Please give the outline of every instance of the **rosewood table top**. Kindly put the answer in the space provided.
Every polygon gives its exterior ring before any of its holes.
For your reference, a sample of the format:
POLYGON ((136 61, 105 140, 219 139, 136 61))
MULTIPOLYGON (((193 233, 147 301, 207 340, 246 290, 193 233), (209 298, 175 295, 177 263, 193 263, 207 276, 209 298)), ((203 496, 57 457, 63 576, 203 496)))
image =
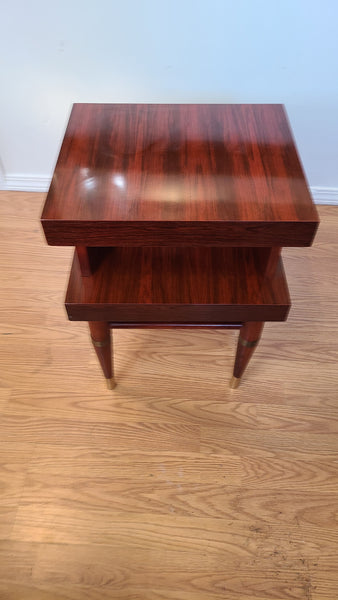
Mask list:
POLYGON ((118 246, 199 246, 302 246, 311 244, 319 219, 309 191, 283 105, 111 104, 74 104, 42 216, 42 222, 48 243, 56 245, 118 246))

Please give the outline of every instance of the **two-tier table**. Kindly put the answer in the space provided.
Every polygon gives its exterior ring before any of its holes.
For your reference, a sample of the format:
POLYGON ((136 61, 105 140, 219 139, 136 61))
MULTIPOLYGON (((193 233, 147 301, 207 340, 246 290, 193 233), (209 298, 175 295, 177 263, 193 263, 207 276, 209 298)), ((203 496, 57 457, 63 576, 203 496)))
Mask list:
POLYGON ((121 327, 213 327, 236 328, 240 329, 231 387, 237 386, 258 341, 265 321, 281 321, 287 318, 290 302, 280 251, 283 246, 307 246, 311 244, 318 225, 318 216, 310 195, 283 105, 101 104, 74 104, 42 215, 43 227, 48 244, 76 246, 66 298, 66 308, 70 320, 88 320, 92 340, 109 387, 113 387, 111 347, 111 329, 121 327))

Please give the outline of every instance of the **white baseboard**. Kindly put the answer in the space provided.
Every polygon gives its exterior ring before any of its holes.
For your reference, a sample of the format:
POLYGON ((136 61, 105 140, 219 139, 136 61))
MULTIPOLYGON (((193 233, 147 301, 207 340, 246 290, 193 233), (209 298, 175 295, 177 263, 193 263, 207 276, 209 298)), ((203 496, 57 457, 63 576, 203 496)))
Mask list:
POLYGON ((314 202, 319 205, 338 205, 338 187, 325 187, 311 186, 310 188, 313 198, 314 202))
MULTIPOLYGON (((51 179, 47 176, 43 175, 29 175, 13 174, 11 175, 6 175, 2 178, 1 187, 0 189, 11 191, 21 191, 44 192, 48 191, 51 179)), ((310 189, 313 199, 316 204, 333 205, 338 205, 338 187, 331 187, 311 186, 310 189)))
POLYGON ((40 192, 44 192, 48 191, 51 179, 50 177, 43 175, 30 175, 12 174, 10 175, 5 175, 2 185, 1 189, 9 191, 23 191, 40 192))

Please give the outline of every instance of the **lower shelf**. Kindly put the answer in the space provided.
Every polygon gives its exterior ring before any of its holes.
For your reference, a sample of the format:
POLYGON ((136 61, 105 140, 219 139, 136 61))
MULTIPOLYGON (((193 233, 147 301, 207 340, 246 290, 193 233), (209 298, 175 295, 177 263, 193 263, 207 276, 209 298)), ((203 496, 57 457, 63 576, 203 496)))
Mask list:
POLYGON ((260 249, 250 248, 219 248, 209 247, 187 248, 105 248, 88 250, 95 253, 96 268, 90 277, 82 277, 78 260, 75 252, 65 303, 70 320, 106 321, 123 326, 155 324, 170 325, 218 325, 248 321, 281 321, 286 319, 290 306, 287 284, 281 258, 272 277, 263 277, 260 249))

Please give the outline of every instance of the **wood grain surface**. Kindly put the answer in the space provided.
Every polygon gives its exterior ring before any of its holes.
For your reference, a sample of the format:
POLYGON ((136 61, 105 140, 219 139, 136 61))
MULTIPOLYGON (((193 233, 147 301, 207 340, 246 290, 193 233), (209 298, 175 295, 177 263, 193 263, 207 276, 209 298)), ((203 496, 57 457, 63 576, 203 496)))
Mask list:
POLYGON ((82 277, 79 260, 75 252, 66 298, 66 307, 70 320, 99 320, 132 323, 139 322, 196 324, 201 323, 221 324, 232 322, 261 320, 266 321, 285 320, 291 305, 282 262, 278 263, 274 275, 268 278, 262 274, 260 260, 253 248, 104 248, 102 252, 102 261, 92 277, 82 277))
POLYGON ((73 250, 46 246, 38 221, 44 194, 1 192, 0 197, 0 306, 0 599, 9 600, 336 600, 338 585, 338 401, 337 207, 320 207, 321 225, 312 250, 285 249, 283 257, 293 302, 288 323, 268 323, 242 386, 233 392, 228 388, 238 332, 217 330, 120 330, 114 331, 116 390, 105 391, 85 323, 70 323, 62 307, 73 250))
POLYGON ((301 246, 310 244, 317 227, 318 216, 310 195, 283 105, 159 104, 74 104, 42 216, 42 221, 48 243, 59 245, 118 246, 170 245, 253 246, 301 246))

